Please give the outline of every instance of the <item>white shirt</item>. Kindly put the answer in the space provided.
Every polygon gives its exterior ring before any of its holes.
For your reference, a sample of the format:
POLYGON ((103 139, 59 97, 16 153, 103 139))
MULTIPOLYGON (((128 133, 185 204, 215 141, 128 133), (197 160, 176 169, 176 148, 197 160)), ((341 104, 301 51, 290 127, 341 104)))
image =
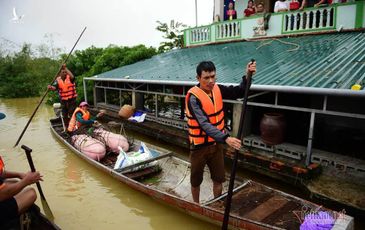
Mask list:
POLYGON ((289 3, 286 1, 279 1, 279 0, 275 2, 274 11, 274 12, 278 12, 280 10, 284 9, 289 10, 289 3))

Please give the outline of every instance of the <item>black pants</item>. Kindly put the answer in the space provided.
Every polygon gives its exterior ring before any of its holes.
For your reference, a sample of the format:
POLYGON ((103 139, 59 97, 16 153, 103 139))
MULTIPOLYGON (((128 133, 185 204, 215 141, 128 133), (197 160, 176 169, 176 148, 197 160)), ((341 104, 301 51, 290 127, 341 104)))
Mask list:
POLYGON ((71 98, 73 99, 65 100, 61 100, 62 111, 62 115, 65 123, 67 127, 69 121, 72 116, 73 113, 76 108, 76 98, 71 98))

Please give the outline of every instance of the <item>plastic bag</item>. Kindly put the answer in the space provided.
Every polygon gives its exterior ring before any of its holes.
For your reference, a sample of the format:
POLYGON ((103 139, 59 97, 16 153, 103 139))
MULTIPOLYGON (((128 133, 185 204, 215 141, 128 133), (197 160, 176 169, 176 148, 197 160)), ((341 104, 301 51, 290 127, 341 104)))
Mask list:
MULTIPOLYGON (((133 165, 153 158, 153 156, 150 151, 145 144, 145 143, 141 142, 141 146, 137 152, 131 152, 127 153, 123 151, 122 147, 118 147, 120 152, 118 156, 117 160, 114 166, 114 169, 122 169, 131 165, 133 165)), ((155 165, 155 161, 147 164, 138 166, 132 169, 131 170, 131 171, 135 171, 155 165)))

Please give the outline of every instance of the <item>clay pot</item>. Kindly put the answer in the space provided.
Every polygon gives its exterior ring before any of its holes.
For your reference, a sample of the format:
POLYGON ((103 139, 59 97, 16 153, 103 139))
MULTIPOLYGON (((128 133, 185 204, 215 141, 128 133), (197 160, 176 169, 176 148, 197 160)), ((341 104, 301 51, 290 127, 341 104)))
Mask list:
POLYGON ((122 106, 118 114, 121 118, 126 119, 130 118, 133 114, 135 110, 134 106, 132 106, 130 105, 126 104, 122 106))
POLYGON ((285 118, 284 120, 284 115, 280 113, 265 113, 262 119, 261 120, 260 125, 261 137, 263 142, 268 145, 276 145, 282 143, 284 140, 286 125, 285 118))

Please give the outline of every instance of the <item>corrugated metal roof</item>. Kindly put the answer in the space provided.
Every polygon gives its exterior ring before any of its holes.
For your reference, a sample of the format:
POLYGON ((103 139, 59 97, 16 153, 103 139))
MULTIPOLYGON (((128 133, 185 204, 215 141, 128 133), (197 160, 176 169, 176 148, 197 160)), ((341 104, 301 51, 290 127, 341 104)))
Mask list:
POLYGON ((253 85, 268 86, 277 86, 302 87, 334 89, 350 89, 353 84, 360 81, 363 87, 365 83, 365 32, 349 32, 342 33, 285 38, 220 44, 177 50, 155 56, 146 60, 97 75, 95 79, 123 79, 127 81, 161 82, 179 82, 183 83, 195 82, 195 70, 198 63, 203 60, 211 60, 216 64, 218 83, 235 84, 239 82, 244 72, 244 65, 252 58, 256 59, 258 71, 253 80, 253 85))

